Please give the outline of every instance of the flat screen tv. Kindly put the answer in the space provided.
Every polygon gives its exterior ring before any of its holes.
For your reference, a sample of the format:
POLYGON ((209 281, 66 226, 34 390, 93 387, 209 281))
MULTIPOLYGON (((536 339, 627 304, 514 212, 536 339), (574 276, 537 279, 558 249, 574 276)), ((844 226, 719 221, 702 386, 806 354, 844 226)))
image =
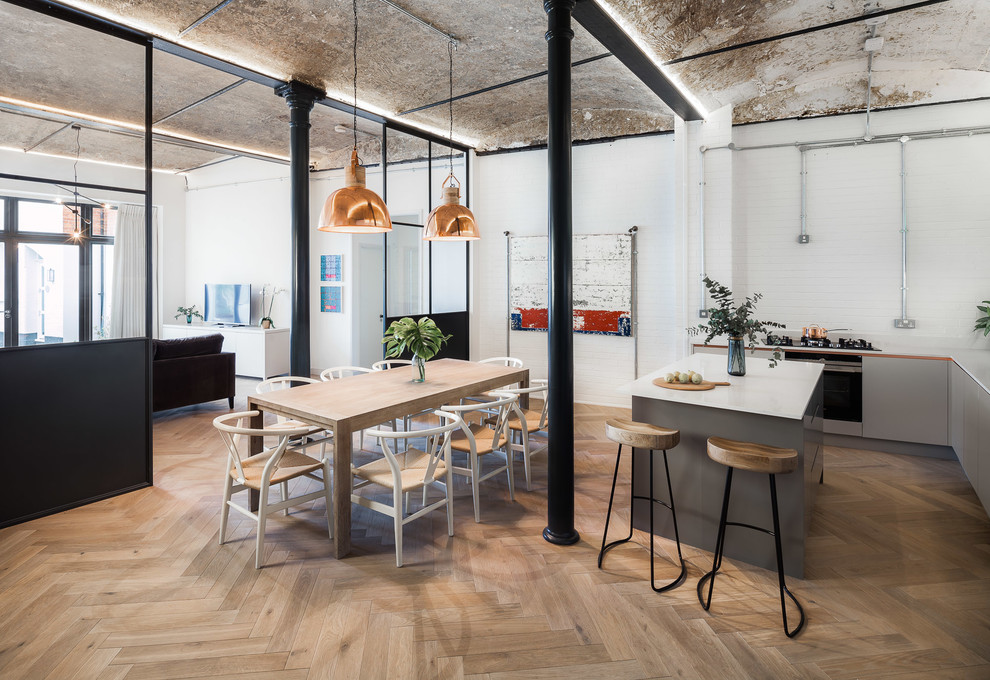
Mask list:
POLYGON ((204 323, 234 324, 251 324, 251 284, 205 284, 204 323))

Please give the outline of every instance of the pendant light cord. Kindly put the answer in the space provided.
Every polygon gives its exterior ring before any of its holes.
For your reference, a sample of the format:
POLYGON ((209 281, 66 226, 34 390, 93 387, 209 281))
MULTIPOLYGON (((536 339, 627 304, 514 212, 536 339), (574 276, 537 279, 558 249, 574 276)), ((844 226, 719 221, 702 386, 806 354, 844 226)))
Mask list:
POLYGON ((450 174, 453 175, 453 83, 453 53, 455 46, 454 41, 448 41, 449 75, 449 96, 448 100, 449 114, 449 145, 448 149, 450 174))
POLYGON ((358 23, 357 0, 352 0, 353 20, 353 43, 352 47, 353 69, 353 104, 354 106, 352 115, 353 143, 353 147, 356 152, 357 148, 357 90, 358 68, 357 60, 358 38, 358 23))

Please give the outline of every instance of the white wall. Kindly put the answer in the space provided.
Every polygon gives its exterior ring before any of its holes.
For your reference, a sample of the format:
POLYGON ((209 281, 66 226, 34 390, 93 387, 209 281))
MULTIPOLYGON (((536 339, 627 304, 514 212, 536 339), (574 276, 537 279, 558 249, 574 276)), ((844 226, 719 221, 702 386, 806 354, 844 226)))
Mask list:
MULTIPOLYGON (((679 236, 674 215, 674 146, 672 134, 575 147, 573 151, 573 230, 575 234, 624 233, 632 226, 638 226, 640 367, 648 367, 675 359, 679 338, 669 311, 679 308, 679 236)), ((502 232, 509 231, 513 237, 547 234, 547 156, 544 150, 482 156, 476 160, 473 209, 483 234, 474 247, 475 296, 472 323, 472 359, 506 354, 506 243, 502 232)), ((616 387, 633 379, 633 338, 578 334, 574 335, 575 391, 577 401, 607 404, 623 402, 615 393, 616 387)), ((515 331, 510 334, 508 353, 523 359, 535 378, 547 376, 547 333, 532 331, 515 331)))
MULTIPOLYGON (((204 283, 250 284, 252 288, 252 320, 256 323, 262 318, 261 291, 266 283, 287 290, 291 287, 290 185, 287 166, 247 159, 237 159, 189 173, 187 198, 187 227, 185 249, 185 280, 182 288, 184 305, 196 304, 201 311, 204 307, 204 283)), ((277 328, 288 327, 291 315, 289 292, 276 296, 271 316, 277 328)))
MULTIPOLYGON (((762 292, 759 318, 780 321, 795 329, 813 322, 832 328, 854 327, 835 334, 865 337, 879 344, 986 346, 971 331, 977 303, 990 295, 990 191, 990 135, 908 142, 909 316, 919 322, 916 331, 894 331, 892 321, 900 312, 900 188, 898 143, 809 151, 808 201, 810 245, 795 243, 800 227, 800 156, 793 148, 752 151, 711 150, 704 155, 705 270, 741 295, 762 292)), ((620 233, 638 225, 638 322, 640 375, 678 358, 690 349, 685 327, 697 323, 700 303, 699 148, 805 142, 862 135, 865 119, 859 115, 731 127, 731 109, 722 109, 704 123, 678 124, 675 133, 574 147, 574 233, 620 233)), ((268 163, 233 161, 190 174, 187 199, 185 275, 180 302, 202 303, 202 284, 208 281, 291 285, 288 169, 268 163)), ((472 246, 472 355, 475 359, 505 354, 506 278, 506 230, 517 236, 547 233, 546 151, 538 150, 482 156, 472 161, 472 206, 484 237, 472 246)), ((359 239, 315 231, 311 235, 311 340, 313 369, 355 362, 357 309, 363 300, 355 285, 359 239), (319 313, 319 255, 344 253, 344 314, 319 313)), ((629 401, 616 390, 634 376, 633 339, 579 334, 575 338, 575 388, 578 401, 623 405, 629 401)), ((988 123, 990 102, 978 102, 874 113, 871 132, 876 136, 988 123)), ((388 204, 395 215, 428 210, 418 169, 410 167, 390 177, 388 204)), ((508 352, 525 360, 536 378, 546 376, 546 333, 512 332, 508 352)), ((340 173, 320 173, 311 180, 311 219, 315 226, 325 197, 343 183, 340 173)), ((279 297, 273 315, 278 326, 289 324, 289 298, 279 297)), ((368 174, 368 186, 380 192, 381 176, 373 167, 368 174)))
MULTIPOLYGON (((990 135, 907 142, 908 240, 908 317, 918 320, 916 330, 894 330, 893 319, 900 316, 900 143, 809 151, 808 162, 808 245, 795 242, 800 229, 800 155, 795 148, 746 151, 709 150, 704 158, 705 271, 741 295, 763 292, 758 318, 783 322, 793 331, 814 322, 829 328, 854 328, 833 335, 864 337, 881 346, 988 346, 971 331, 978 302, 990 296, 990 160, 990 135)), ((608 233, 639 225, 639 364, 641 375, 689 351, 690 341, 684 329, 699 322, 701 283, 699 224, 700 146, 784 144, 863 136, 865 118, 859 115, 730 127, 731 109, 722 109, 704 123, 677 124, 674 140, 669 136, 646 137, 574 148, 574 233, 608 233)), ((505 230, 519 236, 547 233, 546 151, 528 151, 484 156, 476 160, 474 211, 485 236, 475 249, 474 359, 506 353, 505 230)), ((575 390, 578 401, 624 405, 629 401, 615 390, 633 377, 632 339, 576 335, 575 340, 575 390)), ((872 135, 903 134, 933 129, 985 125, 990 121, 990 101, 873 113, 872 135)), ((513 331, 508 352, 525 360, 538 378, 546 374, 546 334, 513 331)))
MULTIPOLYGON (((738 236, 734 253, 735 284, 743 290, 764 292, 760 313, 800 333, 801 326, 816 323, 828 328, 852 328, 836 335, 862 337, 884 344, 960 346, 984 346, 972 332, 976 303, 990 296, 990 190, 990 135, 907 141, 905 148, 907 203, 908 317, 917 320, 916 330, 894 330, 893 321, 901 312, 901 211, 900 142, 807 151, 807 226, 811 243, 802 246, 795 241, 800 229, 800 153, 792 148, 732 152, 734 167, 733 231, 738 236)), ((979 125, 990 123, 990 101, 875 113, 871 125, 872 135, 907 134, 928 130, 979 125)), ((740 146, 833 139, 864 134, 864 116, 849 116, 796 122, 791 121, 734 128, 733 141, 740 146)))
MULTIPOLYGON (((184 177, 174 174, 153 172, 152 202, 161 209, 162 249, 160 259, 163 279, 161 291, 165 322, 170 320, 175 308, 184 303, 185 269, 186 195, 184 177)), ((74 160, 0 149, 0 167, 7 173, 62 180, 72 180, 74 160)), ((77 171, 79 182, 138 189, 144 188, 144 173, 142 169, 116 166, 80 160, 77 171)), ((58 194, 57 188, 47 184, 27 182, 13 182, 8 180, 0 184, 0 191, 12 191, 18 195, 53 197, 58 194)), ((143 195, 90 189, 86 189, 82 192, 97 201, 143 203, 143 195)))

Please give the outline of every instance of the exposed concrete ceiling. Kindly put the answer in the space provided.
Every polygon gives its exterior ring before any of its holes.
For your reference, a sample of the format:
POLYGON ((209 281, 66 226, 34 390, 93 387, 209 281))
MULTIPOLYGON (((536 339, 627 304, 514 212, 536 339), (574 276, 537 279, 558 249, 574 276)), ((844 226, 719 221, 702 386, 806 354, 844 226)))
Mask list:
MULTIPOLYGON (((710 111, 731 103, 736 123, 863 110, 866 106, 867 54, 862 45, 872 30, 862 21, 773 40, 767 39, 881 11, 909 8, 889 14, 874 30, 885 42, 873 60, 872 105, 878 108, 990 96, 990 15, 985 0, 951 0, 917 8, 918 0, 720 0, 607 0, 629 30, 659 59, 678 62, 666 66, 710 111)), ((331 97, 350 102, 352 14, 349 0, 234 0, 180 38, 179 34, 216 6, 218 0, 71 0, 68 4, 282 80, 296 79, 328 91, 331 97)), ((140 47, 0 2, 1 96, 139 126, 143 119, 143 55, 140 47)), ((446 40, 380 0, 358 0, 360 33, 358 98, 361 105, 411 125, 446 131, 448 123, 446 104, 399 116, 400 112, 446 100, 448 93, 446 40)), ((537 1, 445 2, 438 0, 395 0, 398 5, 459 40, 454 60, 454 94, 463 95, 546 70, 545 13, 537 1)), ((248 81, 156 125, 156 131, 283 158, 288 155, 288 109, 270 88, 248 81)), ((673 113, 613 56, 574 67, 573 124, 575 140, 590 140, 673 129, 673 113)), ((455 101, 454 136, 474 141, 479 151, 523 147, 546 142, 546 77, 537 77, 455 101)), ((156 121, 238 82, 238 78, 166 53, 156 53, 153 110, 156 121)), ((46 121, 7 112, 0 119, 0 145, 23 149, 56 132, 35 150, 72 155, 76 145, 63 120, 46 121)), ((349 115, 318 105, 313 114, 311 161, 318 168, 341 166, 353 141, 349 115)), ((83 130, 83 155, 141 164, 140 145, 130 138, 101 131, 83 130)), ((187 149, 158 141, 155 166, 182 171, 226 156, 206 147, 187 149)), ((380 125, 358 118, 359 152, 366 163, 380 160, 380 125)), ((413 138, 390 133, 389 157, 398 160, 419 156, 424 145, 413 138)), ((575 26, 574 61, 599 56, 605 51, 581 26, 575 26)))

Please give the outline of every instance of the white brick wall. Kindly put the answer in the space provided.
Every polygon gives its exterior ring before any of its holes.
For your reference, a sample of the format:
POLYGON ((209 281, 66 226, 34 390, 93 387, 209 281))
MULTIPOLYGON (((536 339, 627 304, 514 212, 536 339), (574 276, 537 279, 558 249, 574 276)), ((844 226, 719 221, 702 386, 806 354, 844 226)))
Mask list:
MULTIPOLYGON (((638 225, 640 368, 674 359, 678 334, 671 332, 678 309, 676 264, 677 252, 673 197, 673 136, 667 135, 576 147, 573 151, 574 233, 622 233, 638 225)), ((547 163, 545 150, 479 157, 475 176, 473 210, 485 233, 474 252, 475 290, 473 358, 505 354, 506 279, 505 230, 516 236, 547 234, 547 163)), ((633 339, 579 334, 574 337, 575 391, 577 401, 605 404, 627 404, 629 399, 615 393, 616 388, 634 378, 633 339)), ((509 353, 524 360, 536 378, 547 376, 547 333, 519 330, 511 333, 509 353)))
MULTIPOLYGON (((813 322, 882 343, 986 346, 971 331, 976 303, 990 296, 990 139, 987 135, 907 143, 909 246, 908 315, 919 323, 915 331, 894 331, 891 321, 900 314, 900 178, 899 143, 810 151, 808 158, 808 245, 796 244, 800 226, 800 155, 795 148, 734 152, 714 150, 705 155, 706 271, 742 294, 764 292, 759 316, 798 328, 813 322)), ((696 323, 699 300, 698 187, 698 148, 734 143, 738 146, 801 142, 863 135, 863 115, 730 127, 731 109, 722 109, 704 123, 677 124, 677 142, 669 134, 574 148, 574 233, 618 233, 639 225, 639 363, 641 375, 680 356, 689 345, 684 326, 696 323)), ((475 161, 473 208, 485 235, 474 248, 473 358, 505 354, 505 230, 520 236, 547 233, 546 151, 529 151, 480 157, 475 161)), ((629 401, 614 390, 634 377, 632 339, 579 335, 575 337, 575 388, 578 401, 624 405, 629 401)), ((874 113, 871 127, 875 135, 990 124, 990 101, 874 113)), ((513 332, 509 352, 523 359, 537 377, 546 376, 546 333, 513 332)))
MULTIPOLYGON (((879 343, 973 345, 977 340, 971 332, 977 302, 990 296, 990 190, 990 135, 909 141, 906 147, 908 240, 908 317, 918 320, 916 330, 894 330, 893 319, 900 316, 901 258, 900 143, 808 150, 808 230, 812 242, 801 246, 795 241, 800 228, 800 153, 790 148, 735 152, 736 199, 734 206, 736 284, 741 290, 765 292, 760 315, 785 323, 792 329, 816 322, 828 328, 853 328, 837 334, 876 339, 879 343)), ((876 113, 871 127, 874 134, 893 134, 990 123, 990 104, 983 102, 876 113)), ((857 116, 737 127, 734 141, 738 146, 834 138, 863 133, 863 116, 857 116)))

